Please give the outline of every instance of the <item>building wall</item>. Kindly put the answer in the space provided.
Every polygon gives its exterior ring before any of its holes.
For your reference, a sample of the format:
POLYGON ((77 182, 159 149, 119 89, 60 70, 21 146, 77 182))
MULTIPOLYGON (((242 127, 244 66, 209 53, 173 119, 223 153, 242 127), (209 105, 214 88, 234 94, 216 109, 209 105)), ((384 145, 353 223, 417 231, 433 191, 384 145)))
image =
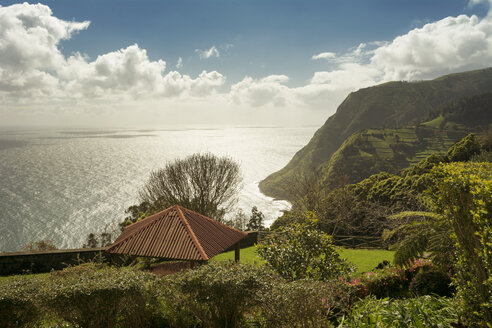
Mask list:
POLYGON ((105 252, 106 248, 94 248, 92 249, 52 250, 54 251, 35 252, 0 253, 0 275, 7 275, 29 273, 36 273, 49 272, 52 270, 60 270, 69 265, 74 265, 93 260, 99 260, 110 263, 122 263, 128 257, 116 254, 110 254, 105 252))
MULTIPOLYGON (((105 252, 106 248, 94 248, 90 249, 54 250, 53 251, 33 252, 0 253, 0 275, 4 276, 8 275, 28 273, 36 273, 49 272, 52 270, 60 270, 69 265, 74 265, 93 260, 100 260, 108 263, 117 264, 121 264, 129 260, 132 257, 116 254, 110 254, 105 252)), ((258 232, 250 232, 240 243, 241 248, 251 247, 257 242, 258 236, 258 232)), ((225 251, 234 250, 233 246, 225 251)))

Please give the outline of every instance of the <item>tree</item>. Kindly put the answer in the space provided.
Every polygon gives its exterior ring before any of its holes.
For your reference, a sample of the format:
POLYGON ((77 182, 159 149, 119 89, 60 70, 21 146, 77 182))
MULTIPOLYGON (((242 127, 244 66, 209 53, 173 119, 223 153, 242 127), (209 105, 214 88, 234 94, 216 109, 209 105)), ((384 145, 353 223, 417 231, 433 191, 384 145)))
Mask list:
POLYGON ((282 227, 273 233, 270 237, 266 238, 258 244, 258 254, 265 260, 282 276, 287 279, 292 280, 308 278, 319 280, 328 280, 350 272, 350 266, 341 258, 333 245, 331 236, 317 229, 317 221, 312 213, 308 213, 306 218, 300 223, 295 223, 291 225, 282 227))
POLYGON ((226 224, 236 229, 244 231, 247 229, 248 219, 246 215, 243 210, 239 208, 234 216, 229 220, 225 221, 225 225, 226 224))
POLYGON ((101 233, 100 234, 94 233, 90 233, 87 237, 86 243, 84 244, 83 244, 82 248, 91 248, 106 247, 111 245, 112 243, 112 234, 107 232, 106 233, 106 229, 101 233))
MULTIPOLYGON (((151 172, 149 179, 139 193, 141 204, 145 204, 146 214, 151 214, 177 204, 195 211, 221 222, 225 214, 231 210, 237 200, 237 196, 242 180, 239 164, 228 157, 219 157, 210 153, 194 154, 182 159, 167 163, 164 168, 151 172)), ((132 217, 136 219, 141 216, 141 212, 131 210, 132 217)))
POLYGON ((41 241, 31 242, 21 247, 22 251, 46 251, 55 250, 59 248, 54 244, 52 240, 39 240, 41 241))
POLYGON ((253 206, 252 209, 252 213, 249 221, 247 225, 247 230, 250 231, 260 231, 264 229, 263 220, 264 222, 264 216, 262 212, 258 210, 257 206, 253 206))

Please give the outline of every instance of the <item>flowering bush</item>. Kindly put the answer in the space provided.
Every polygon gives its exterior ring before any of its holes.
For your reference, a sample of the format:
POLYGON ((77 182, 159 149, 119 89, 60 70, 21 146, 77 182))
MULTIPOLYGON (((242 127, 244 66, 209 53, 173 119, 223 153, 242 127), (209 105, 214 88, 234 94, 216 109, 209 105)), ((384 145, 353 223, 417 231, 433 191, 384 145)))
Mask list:
POLYGON ((364 297, 368 295, 373 295, 378 298, 393 297, 400 297, 407 296, 408 294, 410 283, 415 276, 420 272, 425 272, 433 269, 433 265, 430 260, 424 259, 417 259, 410 263, 408 267, 405 268, 389 267, 362 274, 360 277, 353 279, 347 283, 357 289, 359 297, 364 297))

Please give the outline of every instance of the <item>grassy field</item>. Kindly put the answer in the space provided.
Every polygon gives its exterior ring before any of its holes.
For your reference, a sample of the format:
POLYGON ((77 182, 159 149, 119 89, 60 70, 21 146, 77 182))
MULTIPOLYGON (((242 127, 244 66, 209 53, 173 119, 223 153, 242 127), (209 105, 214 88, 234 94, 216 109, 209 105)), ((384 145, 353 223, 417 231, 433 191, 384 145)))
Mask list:
MULTIPOLYGON (((240 262, 243 263, 248 263, 253 264, 258 263, 263 263, 264 261, 260 258, 256 252, 256 248, 257 247, 253 246, 252 247, 241 249, 240 254, 240 262)), ((229 251, 231 252, 222 253, 212 258, 211 261, 221 261, 234 260, 234 251, 229 251)))
POLYGON ((387 260, 391 262, 393 261, 394 251, 381 250, 377 249, 346 249, 342 248, 340 251, 341 257, 346 259, 349 262, 357 266, 356 273, 368 272, 372 270, 382 261, 387 260))
MULTIPOLYGON (((341 257, 346 259, 349 262, 357 266, 356 273, 368 272, 375 268, 379 263, 385 260, 392 262, 394 253, 394 251, 365 249, 347 249, 341 248, 340 253, 341 257)), ((242 263, 261 263, 263 262, 256 253, 256 246, 246 248, 241 250, 240 257, 242 263)), ((231 252, 222 253, 211 259, 213 261, 234 260, 234 251, 229 251, 231 252)))
MULTIPOLYGON (((394 252, 385 250, 355 249, 350 249, 340 248, 340 253, 341 257, 346 259, 349 262, 356 265, 356 273, 368 272, 375 268, 378 264, 384 260, 392 261, 394 252)), ((241 263, 260 264, 264 263, 256 252, 256 246, 241 249, 240 256, 241 263)), ((223 253, 212 258, 211 261, 223 261, 234 260, 234 251, 223 253)), ((0 276, 0 282, 7 280, 15 276, 0 276)), ((41 274, 37 274, 25 275, 28 276, 48 276, 50 273, 45 273, 41 274)))

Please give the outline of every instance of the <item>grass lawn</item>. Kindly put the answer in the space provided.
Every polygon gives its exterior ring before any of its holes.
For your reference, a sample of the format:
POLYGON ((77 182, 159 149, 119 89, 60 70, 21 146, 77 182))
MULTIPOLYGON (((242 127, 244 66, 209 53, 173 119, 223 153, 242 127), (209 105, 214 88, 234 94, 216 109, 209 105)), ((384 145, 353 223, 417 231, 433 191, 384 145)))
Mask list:
MULTIPOLYGON (((252 247, 246 248, 240 250, 240 262, 243 263, 248 263, 252 264, 259 263, 263 263, 264 261, 260 258, 256 252, 256 248, 257 247, 253 246, 252 247)), ((234 251, 230 251, 228 252, 222 253, 212 258, 211 261, 221 261, 234 260, 234 251)))
MULTIPOLYGON (((371 270, 384 260, 392 261, 394 252, 392 251, 374 249, 347 249, 341 248, 340 251, 341 257, 347 259, 347 261, 357 266, 356 273, 367 272, 371 270)), ((255 245, 252 247, 241 249, 240 256, 241 263, 261 263, 263 262, 257 254, 255 245)), ((215 261, 234 260, 234 251, 224 253, 220 254, 211 259, 211 261, 215 261)))
POLYGON ((394 251, 390 251, 377 249, 348 249, 342 248, 340 251, 341 257, 346 259, 349 262, 357 266, 356 273, 369 272, 375 268, 378 264, 384 260, 393 261, 394 251))

